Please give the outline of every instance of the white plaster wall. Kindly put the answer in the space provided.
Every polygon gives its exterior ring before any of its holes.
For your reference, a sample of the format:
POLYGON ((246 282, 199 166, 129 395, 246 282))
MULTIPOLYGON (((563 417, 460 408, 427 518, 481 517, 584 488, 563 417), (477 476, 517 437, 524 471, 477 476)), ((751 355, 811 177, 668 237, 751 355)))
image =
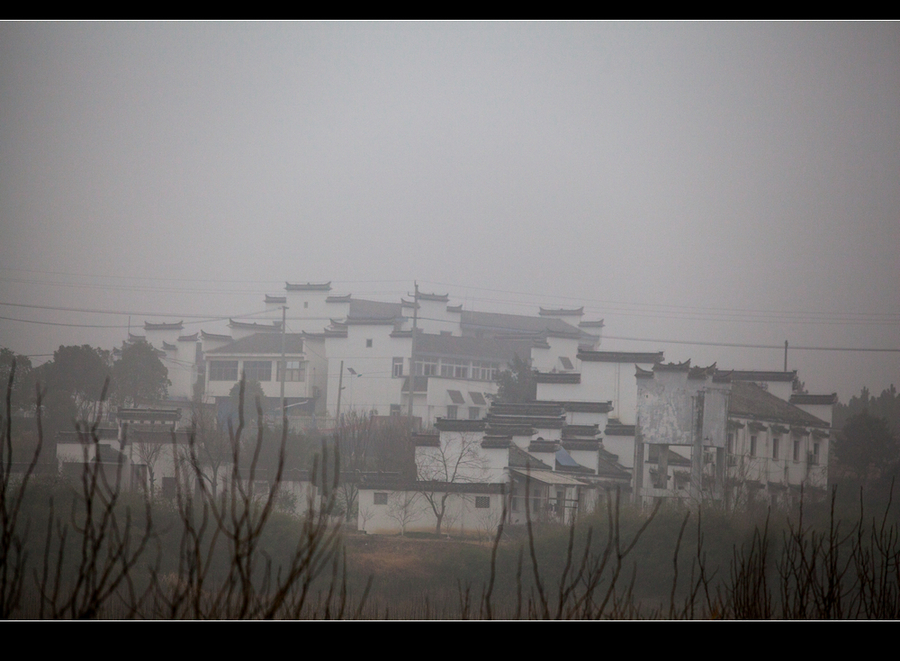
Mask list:
MULTIPOLYGON (((388 493, 388 505, 374 505, 374 496, 376 490, 360 489, 358 526, 360 530, 369 534, 398 535, 401 530, 399 522, 391 516, 391 511, 410 501, 409 511, 413 513, 413 520, 406 525, 406 532, 426 532, 431 533, 435 532, 436 516, 422 494, 415 492, 377 492, 388 493)), ((501 519, 503 506, 501 494, 483 494, 490 498, 490 508, 475 508, 475 495, 451 493, 447 503, 447 512, 442 523, 442 533, 461 536, 490 535, 495 533, 501 519)))
POLYGON ((341 410, 345 412, 352 409, 363 411, 376 410, 379 415, 388 415, 392 404, 400 405, 403 399, 401 394, 403 379, 394 377, 392 371, 393 357, 403 357, 407 374, 412 339, 391 337, 393 325, 349 325, 346 338, 326 338, 325 344, 328 361, 327 399, 328 414, 333 416, 336 410, 341 361, 344 365, 343 384, 344 389, 341 398, 341 410), (349 368, 353 368, 359 376, 350 375, 349 368), (372 347, 367 347, 368 339, 372 339, 372 347))

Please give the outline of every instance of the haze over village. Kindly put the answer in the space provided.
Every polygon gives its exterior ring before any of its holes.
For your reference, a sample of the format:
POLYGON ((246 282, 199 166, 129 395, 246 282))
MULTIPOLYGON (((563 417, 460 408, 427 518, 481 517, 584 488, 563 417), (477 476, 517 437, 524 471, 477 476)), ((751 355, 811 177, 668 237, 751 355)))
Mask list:
POLYGON ((0 424, 0 618, 68 619, 896 619, 900 614, 895 486, 900 473, 900 271, 900 30, 895 23, 312 22, 200 23, 0 23, 0 380, 8 384, 0 424))
MULTIPOLYGON (((896 256, 900 238, 900 32, 895 24, 589 23, 470 23, 38 24, 2 24, 0 227, 0 343, 40 364, 61 345, 86 344, 112 349, 145 323, 184 322, 184 332, 227 333, 228 318, 266 322, 264 295, 279 295, 286 283, 331 282, 334 293, 395 303, 414 290, 446 295, 466 311, 537 315, 539 308, 584 308, 585 318, 603 319, 602 351, 665 351, 665 360, 738 369, 782 370, 787 339, 789 370, 797 369, 810 392, 837 392, 843 402, 865 386, 876 393, 897 381, 900 340, 900 292, 896 256)), ((308 327, 302 310, 287 311, 287 331, 308 327)))

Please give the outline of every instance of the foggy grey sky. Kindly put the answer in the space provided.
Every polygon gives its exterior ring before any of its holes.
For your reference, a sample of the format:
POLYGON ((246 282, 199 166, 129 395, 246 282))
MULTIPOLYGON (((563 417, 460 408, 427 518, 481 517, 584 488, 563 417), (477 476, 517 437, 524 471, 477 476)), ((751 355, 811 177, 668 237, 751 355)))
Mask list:
MULTIPOLYGON (((19 320, 122 327, 129 312, 172 313, 175 318, 132 316, 132 323, 185 319, 187 332, 223 329, 184 314, 239 315, 262 311, 262 293, 279 294, 285 282, 332 281, 336 293, 395 300, 418 280, 423 291, 446 293, 467 308, 533 314, 539 306, 585 306, 588 315, 605 318, 607 336, 782 345, 900 348, 900 28, 897 24, 845 23, 200 23, 0 24, 0 303, 114 310, 120 316, 0 306, 0 344, 25 354, 49 354, 61 344, 86 343, 110 348, 123 340, 125 329, 32 325, 19 320)), ((900 353, 791 352, 789 361, 813 392, 838 392, 844 402, 865 384, 876 392, 900 380, 900 353)), ((665 350, 666 359, 740 368, 782 369, 782 352, 604 339, 601 349, 665 350)))

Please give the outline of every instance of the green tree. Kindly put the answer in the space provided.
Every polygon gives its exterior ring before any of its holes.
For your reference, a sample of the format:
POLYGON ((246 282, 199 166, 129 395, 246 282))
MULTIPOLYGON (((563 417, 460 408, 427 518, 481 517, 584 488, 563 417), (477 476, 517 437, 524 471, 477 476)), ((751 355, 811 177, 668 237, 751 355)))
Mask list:
POLYGON ((34 371, 30 360, 27 356, 16 354, 8 348, 0 348, 0 385, 5 393, 9 383, 10 372, 15 362, 15 372, 11 395, 11 404, 13 411, 21 409, 28 409, 33 408, 35 402, 34 371))
POLYGON ((110 372, 111 362, 109 351, 85 345, 81 346, 61 346, 54 354, 53 360, 46 363, 35 370, 35 377, 45 390, 43 403, 51 431, 57 431, 71 427, 73 420, 89 421, 95 418, 99 411, 100 400, 110 372))
MULTIPOLYGON (((242 379, 233 386, 229 393, 232 413, 231 417, 235 428, 237 427, 241 388, 242 384, 244 388, 243 411, 245 428, 255 429, 258 423, 257 410, 257 404, 265 412, 266 397, 260 382, 252 379, 242 379)), ((257 436, 254 431, 253 437, 257 436)))
POLYGON ((502 403, 523 403, 536 400, 536 384, 533 372, 528 361, 521 359, 516 353, 508 369, 499 373, 497 380, 499 386, 497 396, 497 400, 502 403))
POLYGON ((112 368, 111 385, 111 399, 120 406, 135 406, 141 401, 159 401, 168 395, 167 387, 172 384, 168 379, 168 371, 158 356, 155 349, 148 342, 140 341, 125 345, 120 359, 115 362, 112 368))
POLYGON ((900 458, 900 445, 885 419, 871 415, 865 410, 853 416, 847 421, 838 437, 835 446, 836 457, 840 464, 853 472, 860 479, 864 481, 880 478, 896 464, 900 458))

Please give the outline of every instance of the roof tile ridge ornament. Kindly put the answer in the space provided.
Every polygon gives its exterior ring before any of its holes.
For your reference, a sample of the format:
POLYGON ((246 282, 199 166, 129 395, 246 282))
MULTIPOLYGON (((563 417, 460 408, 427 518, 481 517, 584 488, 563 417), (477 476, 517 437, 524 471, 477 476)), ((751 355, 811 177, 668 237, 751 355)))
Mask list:
POLYGON ((325 300, 326 303, 348 303, 352 302, 352 293, 341 295, 332 295, 328 296, 325 300))
POLYGON ((270 296, 269 294, 265 294, 264 303, 281 304, 286 304, 287 300, 287 296, 270 296))
POLYGON ((645 370, 638 365, 636 363, 634 366, 636 371, 635 376, 637 378, 653 378, 654 374, 654 369, 645 370))
POLYGON ((463 304, 459 304, 454 306, 449 305, 446 307, 446 311, 452 313, 462 313, 463 309, 463 304))
POLYGON ((210 333, 205 331, 202 328, 200 331, 201 338, 205 339, 224 340, 232 341, 233 339, 230 335, 210 333))
POLYGON ((687 359, 686 361, 679 363, 671 362, 673 363, 656 363, 653 367, 653 371, 668 372, 689 372, 691 368, 691 359, 687 359))
POLYGON ((449 293, 445 294, 425 293, 419 292, 418 297, 419 300, 422 301, 449 302, 449 293))
POLYGON ((331 281, 323 283, 312 283, 308 282, 304 284, 293 284, 285 281, 285 291, 331 291, 331 281))
POLYGON ((569 309, 563 308, 552 309, 539 307, 539 316, 583 316, 584 312, 584 306, 580 306, 582 307, 569 309))
POLYGON ((688 378, 696 380, 704 380, 715 374, 716 370, 716 362, 706 367, 702 367, 698 366, 690 368, 688 378))
POLYGON ((183 330, 183 321, 164 323, 155 323, 144 321, 144 330, 183 330))
POLYGON ((233 318, 229 318, 229 327, 243 329, 248 329, 265 332, 268 331, 281 331, 281 321, 274 321, 271 325, 267 324, 263 325, 255 322, 247 322, 237 321, 233 318))
POLYGON ((194 334, 190 335, 183 335, 178 337, 176 341, 190 342, 194 342, 198 340, 199 332, 195 332, 194 334))

